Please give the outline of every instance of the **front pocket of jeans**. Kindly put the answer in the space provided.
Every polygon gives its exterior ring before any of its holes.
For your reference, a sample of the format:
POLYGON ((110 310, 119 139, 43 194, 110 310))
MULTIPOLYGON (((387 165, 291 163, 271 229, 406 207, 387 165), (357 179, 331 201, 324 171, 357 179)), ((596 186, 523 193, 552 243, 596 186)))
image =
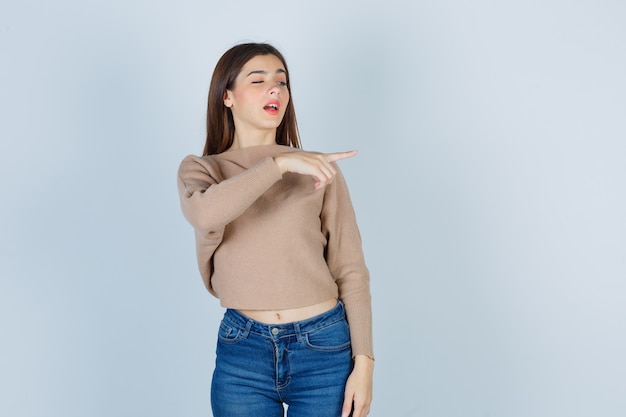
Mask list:
POLYGON ((315 350, 328 351, 336 351, 346 349, 350 347, 350 337, 348 324, 344 319, 328 326, 306 333, 305 340, 308 347, 315 350))
POLYGON ((240 337, 240 333, 239 329, 228 324, 222 321, 219 328, 218 335, 218 340, 223 343, 231 344, 239 342, 240 337))

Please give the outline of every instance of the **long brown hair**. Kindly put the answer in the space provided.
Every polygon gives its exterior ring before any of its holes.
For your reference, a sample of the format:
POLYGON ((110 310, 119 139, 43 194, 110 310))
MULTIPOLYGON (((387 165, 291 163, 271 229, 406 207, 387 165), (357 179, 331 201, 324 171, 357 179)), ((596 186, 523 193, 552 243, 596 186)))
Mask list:
POLYGON ((265 43, 245 43, 234 46, 223 54, 216 65, 212 77, 208 95, 207 116, 207 136, 203 156, 216 154, 226 151, 233 144, 235 128, 231 109, 225 106, 223 101, 225 92, 234 88, 235 80, 245 64, 251 59, 259 55, 274 55, 281 61, 286 71, 287 87, 290 97, 283 119, 277 129, 276 134, 276 143, 297 148, 301 148, 289 78, 289 71, 285 60, 281 53, 273 46, 265 43))

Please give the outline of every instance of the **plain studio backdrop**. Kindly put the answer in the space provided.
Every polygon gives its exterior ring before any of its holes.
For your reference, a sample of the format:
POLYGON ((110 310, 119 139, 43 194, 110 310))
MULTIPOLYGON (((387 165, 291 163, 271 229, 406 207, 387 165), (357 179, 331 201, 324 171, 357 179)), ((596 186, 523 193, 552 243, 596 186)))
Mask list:
POLYGON ((340 163, 349 184, 372 277, 376 356, 375 393, 371 416, 442 417, 626 416, 626 25, 626 3, 620 0, 406 1, 325 1, 307 2, 80 0, 3 2, 0 7, 0 415, 15 417, 165 417, 210 416, 209 393, 217 327, 223 310, 204 288, 197 270, 192 228, 181 215, 175 181, 178 164, 185 155, 203 151, 206 96, 214 64, 225 50, 243 41, 270 41, 285 54, 292 74, 293 97, 305 149, 331 152, 358 148, 359 156, 340 163))

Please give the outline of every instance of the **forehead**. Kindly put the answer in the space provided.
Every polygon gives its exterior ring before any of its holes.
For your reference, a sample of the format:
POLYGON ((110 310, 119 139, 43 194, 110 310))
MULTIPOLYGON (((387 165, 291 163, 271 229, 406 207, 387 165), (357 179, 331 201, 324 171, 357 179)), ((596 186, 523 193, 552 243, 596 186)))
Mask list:
POLYGON ((252 58, 243 66, 241 71, 240 76, 246 76, 252 71, 264 71, 270 73, 274 73, 281 70, 285 71, 284 66, 279 58, 274 55, 258 55, 252 58))

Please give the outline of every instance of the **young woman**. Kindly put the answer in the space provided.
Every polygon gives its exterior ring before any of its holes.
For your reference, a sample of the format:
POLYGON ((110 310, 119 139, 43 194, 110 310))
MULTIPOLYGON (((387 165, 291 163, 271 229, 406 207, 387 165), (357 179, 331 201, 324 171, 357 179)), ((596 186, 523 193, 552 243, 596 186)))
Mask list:
POLYGON ((301 151, 286 62, 280 52, 269 44, 248 43, 235 46, 222 55, 215 68, 208 95, 207 138, 202 158, 191 155, 183 160, 179 168, 178 185, 183 213, 194 228, 200 272, 208 291, 219 299, 226 312, 219 328, 216 363, 211 388, 211 403, 214 417, 282 417, 285 403, 289 417, 367 416, 372 395, 373 353, 369 275, 363 256, 360 237, 346 183, 335 161, 354 156, 356 151, 325 154, 301 151))

